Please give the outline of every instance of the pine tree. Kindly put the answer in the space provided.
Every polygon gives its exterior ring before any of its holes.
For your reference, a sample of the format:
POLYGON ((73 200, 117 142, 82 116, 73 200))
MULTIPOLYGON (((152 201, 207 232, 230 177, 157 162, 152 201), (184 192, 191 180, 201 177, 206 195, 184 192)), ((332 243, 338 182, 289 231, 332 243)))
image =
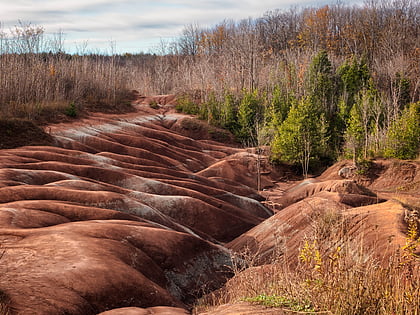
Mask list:
POLYGON ((262 108, 262 101, 259 97, 257 90, 252 91, 248 91, 244 90, 244 95, 242 99, 239 104, 238 113, 239 132, 238 133, 239 138, 243 141, 248 142, 255 137, 256 129, 256 122, 262 120, 263 116, 262 108))
POLYGON ((314 57, 311 63, 307 79, 307 88, 310 97, 313 103, 317 105, 326 113, 330 116, 335 112, 335 103, 333 98, 334 92, 334 77, 332 71, 332 66, 327 53, 325 50, 322 50, 314 57))
POLYGON ((354 164, 356 164, 361 155, 362 150, 365 136, 364 133, 364 129, 360 112, 359 112, 357 104, 354 104, 350 111, 349 116, 347 123, 347 128, 344 137, 345 137, 346 145, 351 151, 353 159, 354 164))
POLYGON ((349 117, 349 113, 355 102, 358 94, 363 88, 367 88, 369 84, 369 81, 371 78, 369 70, 365 60, 364 59, 358 60, 357 58, 353 57, 350 63, 347 61, 340 66, 337 71, 341 84, 341 94, 343 97, 344 105, 342 113, 344 116, 343 118, 345 122, 349 117))
POLYGON ((281 123, 285 120, 290 109, 293 97, 285 92, 281 90, 281 89, 277 84, 273 90, 271 97, 268 103, 268 108, 266 114, 266 120, 267 124, 273 127, 277 127, 281 125, 281 123))
POLYGON ((231 93, 227 92, 225 92, 224 99, 222 106, 220 115, 221 125, 222 127, 226 128, 232 132, 233 132, 237 131, 238 127, 237 117, 236 110, 236 102, 235 98, 231 93))
POLYGON ((301 164, 304 176, 307 177, 311 159, 319 156, 321 143, 323 137, 319 111, 316 105, 313 104, 309 98, 304 98, 293 104, 286 119, 281 125, 275 138, 272 146, 272 150, 277 159, 297 164, 301 164))
POLYGON ((411 104, 403 110, 399 119, 393 122, 388 132, 385 152, 385 156, 388 157, 402 159, 413 159, 417 157, 419 153, 420 139, 420 102, 411 104))
POLYGON ((332 65, 326 51, 322 50, 314 57, 311 63, 307 77, 307 90, 311 101, 319 110, 321 115, 323 112, 323 125, 328 135, 328 145, 325 146, 324 157, 328 159, 334 159, 336 156, 341 144, 341 140, 339 128, 340 120, 336 114, 337 112, 336 78, 332 70, 332 65))

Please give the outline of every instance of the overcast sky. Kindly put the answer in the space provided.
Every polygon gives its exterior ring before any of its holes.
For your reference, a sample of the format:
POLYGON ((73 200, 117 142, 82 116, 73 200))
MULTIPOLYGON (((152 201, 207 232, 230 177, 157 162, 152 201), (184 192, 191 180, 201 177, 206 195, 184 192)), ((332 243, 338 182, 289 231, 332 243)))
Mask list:
MULTIPOLYGON (((211 26, 225 19, 231 19, 238 20, 249 17, 261 17, 267 10, 278 9, 287 9, 293 6, 317 6, 335 2, 320 0, 215 0, 154 0, 150 1, 137 0, 0 0, 0 22, 4 32, 18 24, 19 20, 44 27, 46 33, 53 33, 61 30, 65 35, 65 50, 72 53, 79 51, 87 44, 87 50, 94 52, 109 52, 113 45, 118 53, 128 52, 133 53, 144 51, 148 52, 156 47, 161 40, 169 41, 180 35, 184 26, 193 23, 202 26, 211 26)), ((341 3, 355 3, 361 1, 349 0, 341 3)))

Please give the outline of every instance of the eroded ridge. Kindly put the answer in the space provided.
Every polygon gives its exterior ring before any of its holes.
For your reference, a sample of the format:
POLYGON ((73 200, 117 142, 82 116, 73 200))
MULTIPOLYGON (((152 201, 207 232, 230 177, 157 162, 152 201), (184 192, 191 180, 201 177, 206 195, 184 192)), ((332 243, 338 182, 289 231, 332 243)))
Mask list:
MULTIPOLYGON (((52 125, 45 129, 54 139, 55 146, 22 147, 0 151, 0 235, 3 255, 1 262, 1 289, 8 297, 11 310, 20 314, 95 314, 115 308, 169 306, 178 308, 179 312, 202 294, 221 286, 229 273, 230 254, 221 244, 232 240, 273 214, 257 200, 261 198, 253 188, 229 179, 213 178, 199 172, 243 150, 208 140, 195 140, 175 131, 178 122, 183 116, 172 114, 163 115, 138 112, 119 116, 100 114, 73 123, 52 125)), ((246 169, 237 168, 238 172, 247 173, 246 169)))

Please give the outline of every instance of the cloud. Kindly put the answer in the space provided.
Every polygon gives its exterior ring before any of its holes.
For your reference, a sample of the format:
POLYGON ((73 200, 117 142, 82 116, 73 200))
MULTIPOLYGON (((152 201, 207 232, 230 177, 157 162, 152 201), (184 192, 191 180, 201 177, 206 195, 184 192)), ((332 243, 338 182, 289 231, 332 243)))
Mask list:
MULTIPOLYGON (((111 40, 116 42, 120 50, 129 49, 133 52, 144 50, 155 44, 161 39, 174 38, 179 35, 185 25, 194 23, 203 26, 213 25, 225 19, 231 19, 238 20, 244 18, 262 16, 264 12, 278 8, 287 8, 295 4, 308 5, 314 5, 314 0, 302 0, 298 1, 288 0, 206 0, 202 1, 190 0, 80 0, 37 0, 35 6, 33 0, 0 0, 0 21, 5 29, 12 27, 20 20, 44 27, 47 33, 53 33, 62 30, 66 35, 67 45, 70 49, 72 44, 79 44, 88 40, 91 45, 97 45, 98 49, 104 48, 111 40)), ((323 4, 327 2, 318 2, 316 3, 323 4)))

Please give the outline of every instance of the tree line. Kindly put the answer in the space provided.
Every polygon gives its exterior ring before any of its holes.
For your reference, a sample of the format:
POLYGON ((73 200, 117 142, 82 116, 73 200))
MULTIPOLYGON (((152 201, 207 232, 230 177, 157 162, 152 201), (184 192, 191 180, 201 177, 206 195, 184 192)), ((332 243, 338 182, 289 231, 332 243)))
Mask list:
POLYGON ((420 126, 420 102, 410 102, 410 80, 400 74, 396 75, 394 84, 398 90, 398 97, 395 102, 386 102, 386 95, 375 86, 372 75, 365 60, 353 57, 334 69, 325 50, 322 50, 313 57, 304 78, 305 93, 300 95, 295 91, 282 88, 282 84, 277 84, 268 89, 244 89, 237 95, 228 90, 219 95, 212 91, 205 102, 196 102, 191 94, 185 94, 179 100, 177 108, 181 111, 197 115, 210 123, 230 130, 245 143, 255 146, 270 145, 272 150, 272 160, 277 161, 285 161, 302 165, 303 174, 307 174, 311 165, 327 164, 341 157, 352 158, 356 164, 371 157, 378 156, 406 159, 415 159, 419 152, 420 126))
POLYGON ((21 116, 33 119, 55 107, 79 109, 89 104, 118 106, 133 88, 143 94, 178 94, 178 110, 196 114, 214 124, 232 130, 246 145, 270 144, 273 159, 301 164, 305 173, 313 163, 328 163, 343 155, 352 158, 357 162, 372 156, 385 156, 414 159, 418 155, 420 75, 420 4, 414 0, 368 0, 362 5, 349 6, 339 2, 333 5, 269 11, 259 18, 249 18, 238 21, 225 20, 211 27, 187 24, 179 37, 172 41, 163 42, 150 53, 117 55, 112 48, 109 54, 87 54, 84 48, 80 54, 68 55, 63 50, 63 37, 59 34, 47 38, 42 27, 20 24, 9 34, 0 31, 0 104, 2 117, 21 116))
POLYGON ((180 99, 179 109, 196 114, 212 123, 229 129, 246 143, 271 145, 273 160, 286 161, 302 165, 302 170, 306 175, 312 165, 331 162, 340 157, 352 158, 356 164, 371 157, 377 156, 413 159, 418 156, 420 132, 419 99, 420 68, 419 33, 420 4, 413 1, 371 1, 362 6, 346 6, 339 4, 317 8, 293 9, 286 11, 271 11, 256 20, 248 19, 237 22, 225 21, 211 28, 201 29, 195 25, 187 26, 178 41, 169 47, 169 56, 180 56, 188 65, 182 85, 191 90, 180 99))

